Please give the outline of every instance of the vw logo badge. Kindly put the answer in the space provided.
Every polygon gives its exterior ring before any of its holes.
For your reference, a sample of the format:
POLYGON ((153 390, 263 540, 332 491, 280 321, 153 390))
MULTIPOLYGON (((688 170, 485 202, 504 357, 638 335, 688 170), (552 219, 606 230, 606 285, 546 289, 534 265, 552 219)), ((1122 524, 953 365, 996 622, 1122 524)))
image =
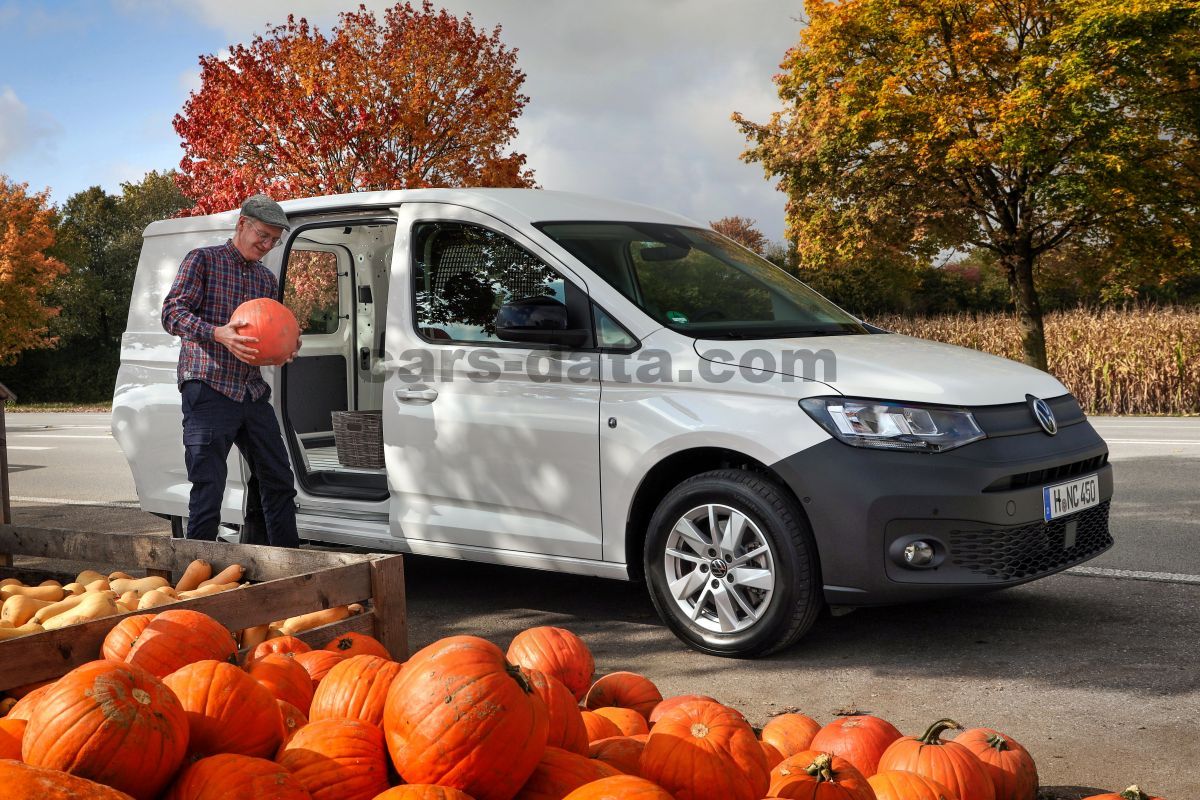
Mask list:
POLYGON ((713 559, 710 563, 711 574, 716 578, 720 578, 725 577, 729 570, 728 564, 722 559, 713 559))
POLYGON ((1055 435, 1057 432, 1057 424, 1053 412, 1045 400, 1031 396, 1027 396, 1028 401, 1033 415, 1036 420, 1045 433, 1049 435, 1055 435))

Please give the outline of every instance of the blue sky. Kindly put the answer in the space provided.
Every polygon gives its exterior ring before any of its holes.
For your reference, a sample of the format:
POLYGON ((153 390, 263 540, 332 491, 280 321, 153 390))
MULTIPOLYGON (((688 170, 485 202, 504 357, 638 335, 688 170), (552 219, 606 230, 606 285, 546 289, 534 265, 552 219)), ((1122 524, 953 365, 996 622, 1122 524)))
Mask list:
MULTIPOLYGON (((754 218, 769 239, 782 238, 784 200, 758 168, 737 160, 745 142, 728 118, 735 109, 761 121, 779 106, 771 80, 784 53, 797 40, 803 4, 796 0, 445 0, 434 4, 460 16, 470 11, 478 27, 502 26, 502 40, 519 51, 518 64, 528 75, 523 91, 532 98, 518 124, 521 132, 512 147, 525 154, 542 187, 614 196, 672 209, 704 222, 735 214, 754 218)), ((56 204, 94 184, 115 192, 122 181, 137 181, 149 170, 175 168, 182 153, 170 121, 198 83, 198 57, 249 39, 292 12, 328 30, 353 2, 221 0, 0 0, 0 172, 37 190, 48 187, 56 204)))

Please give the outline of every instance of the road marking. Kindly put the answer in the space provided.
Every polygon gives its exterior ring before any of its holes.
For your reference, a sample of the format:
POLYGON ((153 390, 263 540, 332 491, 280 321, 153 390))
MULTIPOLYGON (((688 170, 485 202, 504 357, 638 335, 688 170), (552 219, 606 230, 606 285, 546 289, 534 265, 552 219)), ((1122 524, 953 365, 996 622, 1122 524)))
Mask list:
POLYGON ((25 433, 23 434, 9 434, 14 437, 20 437, 40 439, 50 438, 55 439, 112 439, 112 435, 78 434, 53 434, 25 433))
POLYGON ((1148 440, 1126 439, 1105 439, 1105 443, 1126 444, 1160 444, 1183 445, 1200 445, 1200 440, 1148 440))
POLYGON ((138 508, 138 500, 122 501, 108 501, 76 500, 57 498, 18 496, 13 496, 9 499, 15 502, 79 506, 91 506, 111 508, 138 508))
POLYGON ((7 445, 6 448, 10 451, 41 451, 55 449, 55 448, 48 446, 25 446, 7 445))
POLYGON ((1065 574, 1100 577, 1151 581, 1200 585, 1200 575, 1194 575, 1170 573, 1088 567, 1076 567, 1065 570, 1065 574))

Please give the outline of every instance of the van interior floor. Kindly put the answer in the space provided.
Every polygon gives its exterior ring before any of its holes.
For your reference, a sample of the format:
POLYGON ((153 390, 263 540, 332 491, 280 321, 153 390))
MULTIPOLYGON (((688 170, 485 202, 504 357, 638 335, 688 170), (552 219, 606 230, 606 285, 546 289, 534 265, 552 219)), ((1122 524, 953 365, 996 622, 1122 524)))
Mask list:
POLYGON ((303 475, 299 476, 302 484, 311 493, 324 496, 364 500, 377 500, 386 498, 388 493, 386 470, 381 468, 343 466, 339 460, 331 436, 302 440, 303 475))

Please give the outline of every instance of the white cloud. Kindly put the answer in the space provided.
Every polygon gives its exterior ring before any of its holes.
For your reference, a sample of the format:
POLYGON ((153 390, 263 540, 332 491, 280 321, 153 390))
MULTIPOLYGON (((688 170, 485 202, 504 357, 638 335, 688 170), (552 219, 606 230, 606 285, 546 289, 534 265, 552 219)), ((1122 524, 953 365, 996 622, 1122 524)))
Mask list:
MULTIPOLYGON (((543 186, 624 197, 677 210, 703 222, 734 214, 755 218, 768 238, 782 238, 784 200, 758 167, 738 160, 747 143, 728 117, 736 110, 755 120, 764 120, 779 105, 771 79, 788 48, 796 43, 803 13, 802 0, 541 0, 444 0, 438 4, 457 16, 471 12, 476 25, 488 31, 500 23, 504 43, 519 50, 518 65, 528 75, 524 89, 531 101, 518 123, 521 133, 515 144, 543 186)), ((341 0, 292 0, 284 10, 275 4, 247 4, 242 0, 173 0, 177 8, 229 37, 229 42, 244 42, 292 13, 326 30, 335 25, 338 12, 354 6, 341 0)), ((119 0, 127 8, 158 4, 145 0, 119 0)), ((376 12, 394 3, 367 2, 376 12)))
POLYGON ((186 70, 177 76, 177 83, 179 87, 184 94, 188 94, 199 91, 202 85, 200 69, 198 67, 186 70))
POLYGON ((10 87, 0 87, 0 166, 13 157, 29 152, 45 151, 50 149, 54 139, 60 132, 60 127, 55 120, 47 115, 36 112, 31 112, 10 87))

